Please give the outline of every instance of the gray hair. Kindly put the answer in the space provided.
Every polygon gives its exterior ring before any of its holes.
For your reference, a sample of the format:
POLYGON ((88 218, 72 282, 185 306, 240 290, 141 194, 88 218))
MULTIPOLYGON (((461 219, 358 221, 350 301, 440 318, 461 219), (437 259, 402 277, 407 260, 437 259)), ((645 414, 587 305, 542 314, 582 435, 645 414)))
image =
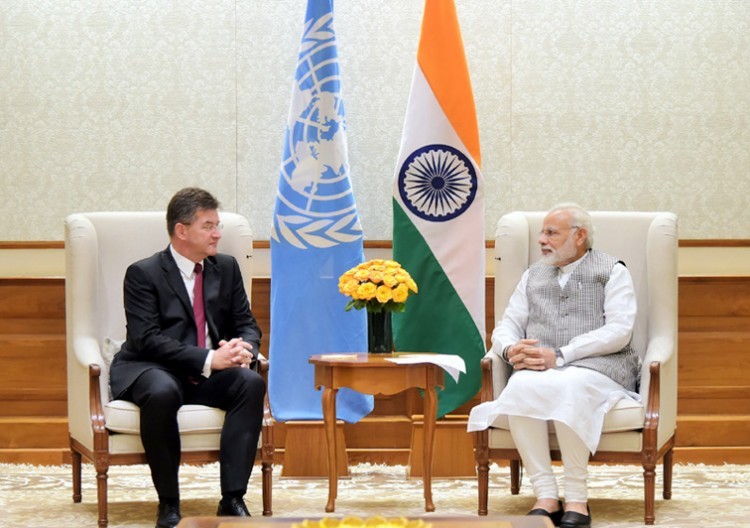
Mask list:
POLYGON ((581 206, 573 202, 567 202, 556 205, 549 210, 548 214, 559 212, 566 212, 571 215, 572 221, 571 227, 575 226, 583 228, 586 230, 587 235, 585 243, 587 249, 591 249, 593 246, 595 230, 590 214, 581 206))

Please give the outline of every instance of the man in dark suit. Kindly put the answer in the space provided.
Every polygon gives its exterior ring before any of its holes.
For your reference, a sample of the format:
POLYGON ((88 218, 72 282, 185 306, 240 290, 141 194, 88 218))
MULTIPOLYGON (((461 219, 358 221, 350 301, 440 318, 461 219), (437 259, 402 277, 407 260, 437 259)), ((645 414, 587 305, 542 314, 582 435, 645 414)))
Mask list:
POLYGON ((221 498, 216 515, 250 516, 244 498, 254 461, 262 423, 265 382, 254 369, 260 343, 261 332, 251 311, 238 264, 233 257, 216 252, 221 233, 218 211, 219 203, 210 193, 198 188, 185 188, 176 193, 168 205, 166 217, 170 243, 166 249, 131 265, 126 272, 124 283, 124 302, 127 324, 127 339, 113 361, 110 372, 110 382, 114 398, 132 401, 140 407, 141 437, 159 499, 157 528, 174 527, 180 520, 178 474, 181 450, 176 414, 183 404, 201 404, 226 410, 220 445, 221 498))

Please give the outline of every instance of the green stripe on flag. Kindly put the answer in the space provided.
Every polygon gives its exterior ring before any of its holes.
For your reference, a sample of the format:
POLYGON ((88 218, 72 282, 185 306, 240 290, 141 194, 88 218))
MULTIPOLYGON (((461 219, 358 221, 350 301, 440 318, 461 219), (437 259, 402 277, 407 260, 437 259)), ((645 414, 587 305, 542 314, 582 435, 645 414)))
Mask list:
POLYGON ((450 376, 445 375, 445 389, 438 393, 438 416, 444 416, 474 397, 481 386, 480 362, 485 353, 485 345, 470 313, 456 291, 423 237, 406 215, 398 202, 393 200, 394 227, 393 256, 417 282, 419 293, 408 297, 405 312, 393 314, 394 342, 397 351, 412 352, 428 352, 459 355, 465 360, 467 373, 461 373, 457 384, 450 376))

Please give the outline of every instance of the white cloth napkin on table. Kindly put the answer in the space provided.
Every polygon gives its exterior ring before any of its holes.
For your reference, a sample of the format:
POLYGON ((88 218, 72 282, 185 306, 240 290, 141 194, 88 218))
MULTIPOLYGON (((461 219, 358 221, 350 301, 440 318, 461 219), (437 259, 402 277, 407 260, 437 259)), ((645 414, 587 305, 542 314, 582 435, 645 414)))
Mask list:
POLYGON ((466 373, 466 367, 463 358, 457 355, 449 354, 419 353, 413 354, 404 354, 397 357, 389 358, 385 360, 400 364, 406 364, 429 363, 437 365, 443 368, 452 378, 456 382, 458 382, 459 374, 466 373))

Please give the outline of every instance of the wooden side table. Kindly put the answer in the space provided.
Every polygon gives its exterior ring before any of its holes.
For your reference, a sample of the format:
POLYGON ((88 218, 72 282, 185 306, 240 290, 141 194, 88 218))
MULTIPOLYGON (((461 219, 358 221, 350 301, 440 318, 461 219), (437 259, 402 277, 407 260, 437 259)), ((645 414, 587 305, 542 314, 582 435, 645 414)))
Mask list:
POLYGON ((322 400, 328 459, 329 496, 325 511, 330 513, 335 511, 335 500, 337 496, 337 456, 335 429, 336 417, 335 399, 339 388, 346 387, 365 394, 378 394, 389 395, 398 393, 413 387, 423 389, 425 394, 424 411, 425 418, 424 427, 423 480, 425 503, 425 510, 432 513, 435 509, 431 489, 432 462, 437 405, 436 387, 444 387, 444 372, 442 368, 432 363, 421 363, 399 364, 386 360, 406 353, 381 354, 355 353, 343 354, 312 355, 309 360, 315 367, 315 388, 323 388, 322 400))

